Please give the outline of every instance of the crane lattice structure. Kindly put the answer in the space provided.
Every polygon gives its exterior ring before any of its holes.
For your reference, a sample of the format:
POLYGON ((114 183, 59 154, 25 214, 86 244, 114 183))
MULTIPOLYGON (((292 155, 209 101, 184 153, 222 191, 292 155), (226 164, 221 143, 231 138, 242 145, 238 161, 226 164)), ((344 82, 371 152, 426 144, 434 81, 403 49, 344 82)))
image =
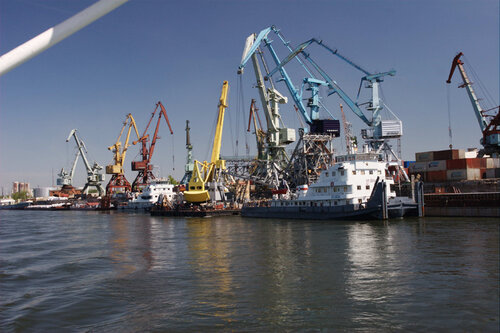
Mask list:
POLYGON ((193 173, 194 168, 194 164, 192 155, 192 151, 193 147, 191 143, 190 137, 190 133, 189 120, 186 120, 186 126, 185 130, 186 134, 186 145, 187 155, 185 167, 185 173, 181 181, 180 182, 181 185, 187 185, 189 182, 193 173))
POLYGON ((139 136, 135 120, 130 112, 124 122, 116 143, 108 148, 108 150, 112 150, 114 154, 114 164, 108 165, 106 167, 106 173, 112 175, 112 176, 106 187, 106 192, 108 196, 118 192, 131 192, 131 186, 125 176, 123 168, 124 162, 129 145, 129 141, 132 128, 134 129, 139 140, 139 136), (125 144, 122 146, 120 139, 127 125, 128 129, 125 144))
MULTIPOLYGON (((333 151, 325 152, 325 148, 332 145, 323 145, 329 134, 331 139, 339 136, 340 122, 330 113, 321 99, 319 93, 321 87, 325 87, 328 91, 328 95, 337 94, 346 104, 369 128, 362 131, 362 136, 372 149, 378 153, 381 159, 396 161, 399 166, 402 160, 392 149, 387 140, 400 138, 402 134, 402 122, 387 108, 392 115, 392 119, 382 119, 381 113, 385 105, 380 97, 380 84, 386 76, 395 76, 395 70, 379 73, 371 73, 319 40, 314 38, 308 40, 294 49, 290 43, 276 27, 272 26, 263 30, 258 34, 251 35, 247 40, 243 56, 239 68, 239 73, 243 72, 245 65, 251 58, 255 58, 255 53, 260 51, 261 46, 267 50, 275 63, 276 67, 268 72, 263 80, 270 80, 275 74, 279 73, 279 80, 284 82, 299 112, 310 128, 303 131, 299 143, 306 146, 297 148, 294 152, 307 152, 312 149, 311 155, 318 155, 310 158, 298 153, 288 163, 297 165, 287 166, 286 170, 302 170, 305 174, 297 175, 298 179, 289 179, 296 184, 298 180, 306 178, 310 182, 314 180, 315 176, 309 177, 318 173, 324 166, 326 160, 329 164, 333 163, 333 151), (350 98, 332 78, 318 64, 305 50, 312 44, 318 45, 363 73, 355 102, 350 98), (289 62, 295 59, 307 74, 300 84, 300 89, 296 88, 285 68, 289 62), (272 31, 290 52, 286 57, 280 59, 268 36, 272 31), (363 104, 358 102, 363 84, 371 91, 371 99, 363 104), (319 113, 321 109, 329 113, 331 119, 320 119, 319 113), (372 113, 370 117, 361 110, 360 106, 365 106, 367 111, 372 113), (325 137, 318 138, 318 134, 325 137), (307 92, 309 96, 303 96, 307 92), (304 163, 308 164, 304 169, 304 163)), ((283 178, 288 175, 283 173, 283 178)))
MULTIPOLYGON (((104 168, 96 162, 91 165, 88 160, 86 155, 88 152, 84 143, 77 135, 77 130, 73 128, 70 132, 66 141, 67 142, 73 137, 77 145, 79 154, 76 154, 81 156, 87 172, 87 176, 86 183, 81 193, 88 194, 88 189, 93 187, 97 189, 99 196, 101 196, 104 194, 104 190, 101 184, 101 182, 105 180, 105 175, 99 172, 104 168)), ((75 160, 72 168, 71 177, 73 176, 75 165, 76 167, 76 160, 75 160)))
POLYGON ((153 165, 150 163, 155 149, 157 139, 159 139, 158 132, 162 116, 162 114, 170 130, 170 134, 173 135, 173 131, 170 124, 165 108, 160 100, 157 104, 145 129, 142 136, 137 140, 133 142, 134 145, 141 141, 141 148, 140 152, 142 157, 141 161, 131 161, 131 167, 133 171, 138 171, 138 174, 132 184, 132 191, 139 192, 143 190, 150 182, 152 180, 156 178, 153 173, 153 165), (149 147, 148 148, 149 135, 147 132, 152 121, 158 109, 160 109, 154 133, 149 147))

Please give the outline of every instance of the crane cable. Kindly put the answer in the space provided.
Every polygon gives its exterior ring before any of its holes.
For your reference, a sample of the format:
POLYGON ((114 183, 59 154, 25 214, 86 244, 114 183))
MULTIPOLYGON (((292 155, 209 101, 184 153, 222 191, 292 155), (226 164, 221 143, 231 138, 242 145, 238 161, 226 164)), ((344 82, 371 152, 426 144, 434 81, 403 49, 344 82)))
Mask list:
POLYGON ((452 149, 453 145, 452 135, 451 116, 451 106, 450 89, 450 85, 448 84, 446 84, 447 96, 447 104, 448 122, 449 142, 449 148, 452 149))
POLYGON ((474 81, 478 83, 479 90, 481 90, 482 94, 485 99, 487 104, 485 109, 489 109, 494 106, 496 105, 493 98, 491 94, 478 75, 464 54, 463 56, 465 61, 465 65, 470 73, 474 81))

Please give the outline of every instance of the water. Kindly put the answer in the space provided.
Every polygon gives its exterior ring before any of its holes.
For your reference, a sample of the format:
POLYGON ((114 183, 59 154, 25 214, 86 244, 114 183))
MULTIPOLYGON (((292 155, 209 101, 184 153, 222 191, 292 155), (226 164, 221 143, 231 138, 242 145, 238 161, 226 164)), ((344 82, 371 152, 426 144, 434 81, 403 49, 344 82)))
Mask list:
POLYGON ((499 219, 445 218, 406 219, 384 222, 326 222, 250 219, 227 217, 197 219, 167 218, 136 214, 75 211, 59 212, 0 211, 0 331, 91 331, 96 332, 189 331, 303 331, 314 332, 337 331, 499 331, 499 219))

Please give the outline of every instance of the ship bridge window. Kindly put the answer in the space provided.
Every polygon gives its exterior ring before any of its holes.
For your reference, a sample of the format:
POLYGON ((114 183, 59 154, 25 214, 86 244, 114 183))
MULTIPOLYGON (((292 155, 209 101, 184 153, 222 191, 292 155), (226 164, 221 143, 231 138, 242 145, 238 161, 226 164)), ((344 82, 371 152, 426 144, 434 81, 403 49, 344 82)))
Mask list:
POLYGON ((325 177, 329 177, 329 173, 327 172, 325 172, 325 177))
POLYGON ((366 189, 369 190, 370 189, 370 185, 366 185, 366 189))
POLYGON ((344 176, 345 173, 344 170, 341 170, 340 173, 341 176, 344 176))
POLYGON ((361 186, 359 184, 357 187, 357 190, 361 190, 361 186))
POLYGON ((334 171, 332 171, 332 176, 333 178, 336 174, 336 172, 334 171))
POLYGON ((356 170, 353 170, 352 173, 354 175, 356 175, 356 170))
POLYGON ((369 170, 369 174, 372 175, 373 175, 373 170, 369 170))

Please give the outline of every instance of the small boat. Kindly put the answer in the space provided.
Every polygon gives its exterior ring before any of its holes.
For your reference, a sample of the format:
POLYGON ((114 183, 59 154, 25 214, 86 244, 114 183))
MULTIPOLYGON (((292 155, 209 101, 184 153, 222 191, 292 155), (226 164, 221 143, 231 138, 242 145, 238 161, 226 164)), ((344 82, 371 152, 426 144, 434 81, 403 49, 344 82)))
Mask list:
POLYGON ((118 209, 131 210, 142 210, 149 211, 154 204, 158 202, 159 199, 170 201, 174 200, 176 194, 174 191, 174 185, 170 183, 167 179, 156 179, 146 186, 142 193, 141 193, 135 198, 127 202, 127 204, 118 206, 118 209))
POLYGON ((250 201, 243 206, 241 215, 248 217, 271 218, 332 220, 341 219, 382 219, 400 217, 411 215, 423 216, 423 201, 422 184, 416 187, 421 191, 417 194, 418 201, 408 197, 397 197, 393 189, 394 181, 388 170, 388 162, 380 161, 378 154, 370 152, 337 156, 335 164, 322 172, 318 181, 309 186, 301 184, 290 198, 286 198, 282 195, 275 195, 274 200, 262 201, 250 201))

